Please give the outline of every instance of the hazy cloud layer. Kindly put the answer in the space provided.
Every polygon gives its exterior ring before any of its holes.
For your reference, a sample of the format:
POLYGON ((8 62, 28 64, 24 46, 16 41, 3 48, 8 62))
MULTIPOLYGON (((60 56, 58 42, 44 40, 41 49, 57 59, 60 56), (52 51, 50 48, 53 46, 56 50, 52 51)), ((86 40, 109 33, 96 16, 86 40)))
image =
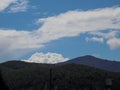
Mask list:
POLYGON ((41 63, 50 63, 54 64, 55 63, 64 62, 70 59, 66 58, 64 58, 61 54, 48 52, 49 53, 36 53, 31 56, 28 60, 24 60, 22 61, 28 62, 41 63))
MULTIPOLYGON (((116 36, 116 32, 112 32, 108 34, 108 33, 105 35, 99 31, 101 31, 106 30, 111 30, 115 31, 120 32, 120 7, 114 7, 110 8, 105 8, 92 10, 84 11, 78 11, 80 10, 74 11, 69 11, 65 13, 58 15, 46 18, 40 18, 38 21, 39 23, 43 23, 43 25, 39 28, 36 30, 32 31, 20 30, 22 31, 12 30, 6 30, 0 29, 0 49, 2 50, 2 54, 1 52, 0 56, 3 56, 2 57, 6 55, 7 54, 4 54, 9 52, 12 57, 15 54, 14 51, 17 51, 18 56, 36 49, 44 47, 46 43, 47 43, 53 40, 57 40, 61 38, 68 37, 72 37, 77 36, 83 33, 88 32, 96 32, 98 31, 100 32, 95 34, 100 37, 103 38, 108 38, 107 44, 110 45, 111 48, 113 44, 114 49, 115 47, 119 48, 120 46, 119 41, 120 43, 120 39, 118 37, 114 37, 115 34, 116 36), (118 39, 113 42, 114 41, 110 41, 115 38, 118 39), (116 41, 117 45, 116 46, 112 43, 115 43, 116 41)), ((95 41, 101 41, 102 43, 102 40, 99 40, 94 38, 95 41)))

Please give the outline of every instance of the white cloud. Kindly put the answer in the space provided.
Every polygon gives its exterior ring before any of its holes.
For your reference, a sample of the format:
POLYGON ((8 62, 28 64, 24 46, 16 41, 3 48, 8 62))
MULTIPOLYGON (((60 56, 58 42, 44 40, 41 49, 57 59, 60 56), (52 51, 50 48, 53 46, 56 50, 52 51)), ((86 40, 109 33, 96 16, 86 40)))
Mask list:
POLYGON ((54 64, 55 63, 64 62, 70 59, 66 58, 64 58, 61 54, 48 52, 49 53, 36 53, 31 56, 28 60, 24 60, 22 61, 28 62, 41 63, 50 63, 54 64))
POLYGON ((28 5, 28 1, 26 0, 19 0, 19 1, 14 4, 14 5, 10 7, 10 11, 8 11, 14 13, 17 12, 25 12, 27 9, 28 5))
POLYGON ((23 12, 27 10, 28 4, 28 0, 0 0, 0 12, 4 11, 7 7, 8 8, 8 12, 13 12, 11 13, 19 12, 23 12))
POLYGON ((96 37, 88 38, 87 36, 86 40, 87 42, 92 41, 102 43, 105 41, 103 40, 105 39, 96 37))
MULTIPOLYGON (((28 51, 44 47, 46 43, 47 43, 53 40, 57 40, 61 38, 68 37, 72 37, 77 36, 83 33, 87 32, 91 32, 105 30, 117 30, 118 33, 120 29, 120 7, 113 7, 111 8, 105 8, 92 10, 84 11, 69 11, 65 13, 58 15, 46 18, 40 18, 38 21, 38 22, 43 23, 41 27, 36 30, 32 31, 20 30, 22 31, 12 30, 4 30, 0 29, 0 48, 4 53, 0 54, 0 56, 4 56, 6 55, 5 53, 10 52, 10 54, 13 54, 13 51, 17 51, 18 52, 18 56, 22 54, 23 54, 23 52, 27 53, 27 51, 28 51)), ((112 34, 110 34, 106 37, 111 37, 115 36, 112 34)), ((103 36, 105 36, 104 34, 103 36)), ((97 39, 96 41, 98 41, 97 39)), ((101 39, 100 41, 102 41, 101 39)))
POLYGON ((1 44, 0 45, 4 44, 9 45, 9 48, 10 50, 21 49, 34 48, 38 48, 42 47, 42 44, 39 45, 38 43, 40 43, 40 39, 38 42, 37 39, 38 41, 37 36, 34 35, 34 32, 24 31, 9 30, 0 30, 0 40, 1 44))
POLYGON ((39 29, 40 32, 47 33, 45 36, 47 39, 49 36, 49 39, 54 40, 54 39, 58 39, 64 37, 70 37, 80 35, 78 34, 90 31, 94 31, 110 29, 120 29, 120 22, 114 23, 114 20, 119 21, 120 19, 120 9, 119 7, 117 8, 109 8, 99 9, 87 11, 69 11, 65 13, 55 16, 46 18, 39 19, 39 22, 43 22, 43 26, 39 29))
POLYGON ((110 47, 112 49, 120 48, 120 38, 111 38, 113 39, 109 39, 107 42, 107 43, 110 47))
POLYGON ((15 0, 0 0, 0 12, 4 10, 11 4, 17 1, 15 0))
POLYGON ((111 30, 113 31, 105 32, 107 33, 98 31, 94 32, 90 32, 91 35, 99 36, 104 38, 107 39, 113 38, 119 35, 120 33, 119 31, 113 30, 115 31, 111 30))
MULTIPOLYGON (((107 41, 106 42, 110 47, 112 49, 120 48, 120 39, 119 38, 120 32, 115 30, 116 31, 111 30, 113 31, 105 32, 99 32, 101 31, 93 32, 88 33, 94 36, 96 36, 103 39, 103 41, 107 41)), ((95 41, 93 39, 94 37, 90 38, 86 38, 86 41, 95 41)), ((102 41, 102 40, 101 39, 101 41, 102 41)))

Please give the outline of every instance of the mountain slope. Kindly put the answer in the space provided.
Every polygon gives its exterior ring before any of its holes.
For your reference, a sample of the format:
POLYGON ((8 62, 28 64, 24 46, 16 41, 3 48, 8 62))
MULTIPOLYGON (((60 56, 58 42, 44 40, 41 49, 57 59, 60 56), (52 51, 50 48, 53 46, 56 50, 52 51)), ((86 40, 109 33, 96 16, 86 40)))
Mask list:
POLYGON ((28 63, 17 61, 10 61, 12 62, 8 62, 1 64, 0 65, 3 77, 10 90, 50 90, 50 76, 51 76, 51 84, 52 90, 55 88, 58 90, 85 90, 85 88, 89 88, 88 89, 92 88, 92 90, 98 90, 96 89, 103 90, 105 87, 105 82, 107 78, 111 78, 114 80, 112 88, 114 88, 111 90, 120 90, 120 80, 119 82, 120 77, 120 73, 109 72, 104 70, 102 70, 95 68, 83 65, 77 64, 68 64, 60 65, 42 64, 28 63), (52 75, 51 75, 50 74, 50 70, 53 70, 51 71, 52 75), (8 68, 10 69, 5 69, 8 68))
POLYGON ((114 72, 120 72, 120 62, 112 61, 103 59, 97 58, 93 56, 87 55, 88 56, 84 56, 69 60, 69 61, 61 63, 62 64, 71 64, 72 63, 77 64, 81 64, 90 66, 105 70, 111 71, 114 72))

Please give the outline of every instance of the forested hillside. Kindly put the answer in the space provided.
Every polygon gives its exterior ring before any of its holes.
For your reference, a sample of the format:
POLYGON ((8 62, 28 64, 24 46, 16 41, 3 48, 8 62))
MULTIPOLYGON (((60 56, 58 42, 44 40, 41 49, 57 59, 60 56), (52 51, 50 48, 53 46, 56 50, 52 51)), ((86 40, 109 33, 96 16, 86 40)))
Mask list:
POLYGON ((8 62, 1 64, 0 65, 0 66, 2 73, 3 78, 6 84, 9 88, 9 90, 86 90, 84 89, 90 90, 88 89, 95 90, 104 90, 105 87, 106 89, 106 81, 107 79, 111 79, 112 81, 112 87, 111 85, 112 90, 120 90, 120 73, 110 72, 102 70, 87 66, 78 64, 73 64, 57 65, 43 64, 27 63, 19 61, 10 61, 12 62, 8 62))

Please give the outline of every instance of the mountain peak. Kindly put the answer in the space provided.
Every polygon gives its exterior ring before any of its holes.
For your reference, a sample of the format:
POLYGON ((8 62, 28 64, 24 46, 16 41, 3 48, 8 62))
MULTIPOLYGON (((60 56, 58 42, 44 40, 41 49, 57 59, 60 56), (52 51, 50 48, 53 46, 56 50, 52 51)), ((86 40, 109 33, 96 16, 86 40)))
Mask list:
POLYGON ((81 60, 87 61, 100 60, 104 60, 91 55, 84 55, 86 56, 81 56, 70 60, 73 60, 77 61, 75 60, 80 61, 78 60, 83 61, 81 60))
POLYGON ((112 61, 99 58, 98 58, 94 56, 88 55, 84 55, 86 56, 83 56, 75 58, 63 63, 64 64, 72 64, 70 63, 76 64, 80 64, 87 65, 93 67, 95 67, 101 69, 108 70, 109 71, 120 72, 120 62, 116 62, 112 61))
POLYGON ((86 55, 84 56, 79 57, 81 58, 97 58, 97 57, 90 55, 86 55))

